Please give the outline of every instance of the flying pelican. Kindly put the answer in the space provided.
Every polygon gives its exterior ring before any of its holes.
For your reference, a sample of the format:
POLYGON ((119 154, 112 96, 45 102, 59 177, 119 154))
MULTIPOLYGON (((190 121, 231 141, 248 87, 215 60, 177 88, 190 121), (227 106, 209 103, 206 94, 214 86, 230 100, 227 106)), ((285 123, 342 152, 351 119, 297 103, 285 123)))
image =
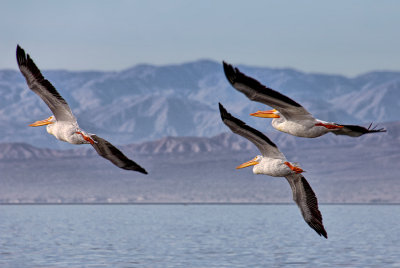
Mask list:
POLYGON ((90 134, 81 129, 78 124, 76 119, 67 103, 48 80, 45 79, 38 68, 28 54, 17 44, 16 56, 18 65, 21 72, 25 78, 29 88, 43 100, 54 114, 45 120, 35 122, 29 125, 34 127, 47 125, 46 129, 48 133, 53 135, 59 140, 73 144, 91 144, 98 154, 110 161, 115 165, 123 169, 136 171, 147 174, 146 170, 133 161, 128 158, 118 149, 110 143, 94 134, 90 134))
POLYGON ((311 187, 305 178, 300 174, 304 171, 295 164, 288 162, 283 154, 279 150, 275 144, 266 136, 257 130, 247 125, 242 121, 234 117, 219 103, 219 108, 222 120, 231 130, 233 132, 247 139, 254 144, 258 148, 262 155, 258 155, 253 159, 238 166, 237 169, 254 165, 253 170, 253 174, 263 174, 276 177, 285 177, 290 184, 293 194, 293 199, 298 206, 306 223, 319 234, 327 238, 327 233, 323 225, 321 212, 319 211, 317 198, 311 187))
POLYGON ((274 109, 266 111, 260 111, 250 114, 253 116, 267 118, 273 118, 272 125, 277 130, 296 136, 309 138, 313 138, 321 136, 329 132, 339 135, 347 135, 353 137, 358 137, 365 134, 380 132, 386 132, 384 128, 379 129, 371 128, 372 123, 368 128, 355 125, 346 125, 323 121, 315 118, 301 105, 288 97, 274 90, 263 85, 259 82, 251 77, 247 76, 231 65, 223 61, 223 66, 226 77, 233 87, 244 94, 250 99, 265 104, 274 108, 274 109))

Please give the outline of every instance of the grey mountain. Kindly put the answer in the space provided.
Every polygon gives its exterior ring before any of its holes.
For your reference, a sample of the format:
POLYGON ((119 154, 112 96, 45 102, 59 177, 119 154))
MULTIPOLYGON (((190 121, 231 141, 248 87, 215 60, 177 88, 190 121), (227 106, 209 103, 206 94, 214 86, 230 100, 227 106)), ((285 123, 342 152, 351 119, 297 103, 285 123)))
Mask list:
MULTIPOLYGON (((226 130, 219 118, 216 103, 221 102, 234 114, 260 130, 270 130, 269 121, 247 116, 251 112, 266 108, 261 104, 252 102, 231 87, 226 80, 220 63, 207 60, 202 60, 184 64, 160 66, 140 65, 118 72, 95 72, 43 71, 46 78, 50 80, 70 105, 77 117, 82 128, 105 138, 116 144, 124 144, 158 139, 167 136, 181 136, 210 137, 226 130)), ((238 65, 240 69, 247 74, 253 76, 261 82, 285 94, 299 102, 317 117, 324 120, 350 124, 366 124, 370 122, 382 122, 397 121, 400 116, 400 72, 373 72, 353 78, 335 75, 303 73, 292 69, 278 69, 243 66, 238 65)), ((44 134, 46 130, 27 127, 29 123, 50 116, 50 111, 38 97, 28 89, 20 71, 2 70, 0 74, 0 142, 24 142, 54 148, 71 148, 44 134)), ((35 60, 40 69, 40 59, 35 60)))
MULTIPOLYGON (((22 143, 0 143, 0 203, 37 202, 45 203, 52 202, 225 202, 291 202, 291 190, 285 179, 252 174, 251 169, 235 170, 236 166, 252 158, 259 153, 254 145, 238 135, 226 132, 212 137, 166 137, 156 140, 120 146, 121 151, 147 169, 150 175, 144 175, 119 169, 103 159, 89 146, 73 146, 71 150, 44 149, 22 143)), ((359 203, 383 202, 400 203, 400 182, 397 176, 400 156, 400 122, 383 125, 389 132, 365 135, 357 139, 330 134, 314 139, 299 138, 275 131, 266 133, 290 160, 298 162, 306 172, 304 174, 316 193, 320 203, 336 202, 359 203)))

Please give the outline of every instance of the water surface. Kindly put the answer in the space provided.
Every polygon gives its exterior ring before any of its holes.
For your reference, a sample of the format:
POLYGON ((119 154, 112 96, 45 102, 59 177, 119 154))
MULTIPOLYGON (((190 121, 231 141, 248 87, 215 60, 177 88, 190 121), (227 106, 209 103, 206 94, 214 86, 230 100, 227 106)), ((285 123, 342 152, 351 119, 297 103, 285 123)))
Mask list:
POLYGON ((329 239, 327 240, 317 235, 302 219, 299 211, 295 205, 2 205, 0 209, 0 267, 254 267, 400 267, 400 205, 320 205, 329 239))

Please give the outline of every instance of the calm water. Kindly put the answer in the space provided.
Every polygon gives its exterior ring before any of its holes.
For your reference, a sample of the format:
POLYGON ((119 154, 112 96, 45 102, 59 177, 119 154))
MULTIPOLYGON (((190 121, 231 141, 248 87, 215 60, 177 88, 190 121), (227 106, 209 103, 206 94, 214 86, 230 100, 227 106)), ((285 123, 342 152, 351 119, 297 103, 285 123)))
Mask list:
POLYGON ((0 209, 0 267, 178 267, 400 267, 400 205, 322 205, 321 209, 329 237, 328 241, 320 237, 304 223, 296 206, 291 205, 99 205, 2 205, 0 209))

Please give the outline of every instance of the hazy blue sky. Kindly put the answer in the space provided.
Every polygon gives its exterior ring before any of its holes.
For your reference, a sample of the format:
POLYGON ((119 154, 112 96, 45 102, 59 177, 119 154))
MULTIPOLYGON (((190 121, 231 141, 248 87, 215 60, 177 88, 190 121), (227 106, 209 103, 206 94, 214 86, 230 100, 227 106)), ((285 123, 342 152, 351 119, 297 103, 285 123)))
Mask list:
POLYGON ((9 68, 16 69, 15 48, 17 43, 29 52, 41 69, 96 70, 119 70, 141 63, 157 64, 180 63, 205 58, 219 61, 223 59, 232 63, 274 67, 292 67, 303 71, 342 74, 351 76, 372 70, 400 70, 400 1, 370 1, 366 0, 320 1, 243 1, 221 0, 217 1, 201 0, 164 1, 70 0, 66 1, 38 0, 32 1, 0 0, 0 69, 9 68))

